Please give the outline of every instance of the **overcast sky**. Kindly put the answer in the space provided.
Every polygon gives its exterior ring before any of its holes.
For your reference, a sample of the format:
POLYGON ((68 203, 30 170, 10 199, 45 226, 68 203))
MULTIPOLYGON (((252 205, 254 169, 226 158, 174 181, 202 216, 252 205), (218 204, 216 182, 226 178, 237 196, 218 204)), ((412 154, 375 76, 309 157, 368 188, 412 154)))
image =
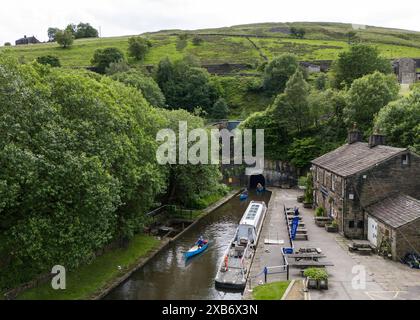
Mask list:
POLYGON ((113 36, 138 34, 149 31, 155 31, 163 29, 191 29, 228 26, 247 23, 266 22, 316 21, 343 22, 406 29, 420 31, 419 0, 401 0, 397 1, 379 0, 223 0, 74 0, 67 1, 52 0, 11 0, 2 2, 0 14, 0 45, 7 41, 13 42, 24 35, 34 35, 41 41, 47 40, 47 27, 58 27, 63 28, 70 23, 88 22, 97 28, 101 27, 102 36, 113 36))

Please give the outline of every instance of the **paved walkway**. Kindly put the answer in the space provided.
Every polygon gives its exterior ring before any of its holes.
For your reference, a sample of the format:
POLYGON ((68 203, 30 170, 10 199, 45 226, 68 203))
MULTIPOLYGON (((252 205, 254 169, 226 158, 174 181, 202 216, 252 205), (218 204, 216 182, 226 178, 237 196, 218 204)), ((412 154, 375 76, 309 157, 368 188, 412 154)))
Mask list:
MULTIPOLYGON (((309 241, 299 240, 294 241, 295 249, 307 246, 321 248, 326 256, 325 260, 333 262, 335 266, 327 267, 329 275, 329 290, 320 291, 311 289, 309 296, 311 300, 378 300, 401 299, 420 299, 420 270, 411 269, 403 264, 391 261, 375 255, 367 256, 361 256, 356 253, 350 253, 347 248, 348 240, 336 233, 327 233, 325 229, 316 226, 313 219, 314 211, 310 209, 304 209, 296 200, 297 196, 302 194, 302 191, 293 189, 279 189, 273 188, 268 212, 254 259, 250 272, 251 282, 245 290, 244 299, 248 299, 250 294, 248 289, 249 285, 253 287, 263 282, 264 276, 260 274, 265 266, 276 266, 284 264, 281 252, 281 246, 289 246, 287 230, 283 212, 283 206, 291 207, 298 206, 309 236, 309 241), (286 241, 284 245, 264 245, 264 238, 279 239, 286 241), (357 277, 365 274, 365 287, 357 288, 352 284, 360 284, 357 277)), ((268 282, 286 280, 286 273, 268 275, 268 282)), ((302 279, 298 269, 290 268, 290 279, 302 279)))

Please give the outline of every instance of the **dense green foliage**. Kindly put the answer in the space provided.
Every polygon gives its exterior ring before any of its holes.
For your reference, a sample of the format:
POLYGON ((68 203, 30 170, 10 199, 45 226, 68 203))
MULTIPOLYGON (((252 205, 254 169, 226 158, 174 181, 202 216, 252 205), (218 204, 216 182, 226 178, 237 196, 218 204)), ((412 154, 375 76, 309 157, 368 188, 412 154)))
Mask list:
POLYGON ((71 32, 67 30, 63 31, 60 30, 55 33, 55 41, 63 48, 67 48, 71 46, 73 44, 74 40, 74 36, 71 32))
POLYGON ((316 280, 327 280, 328 278, 328 274, 325 268, 309 268, 304 271, 304 276, 316 280))
POLYGON ((380 110, 375 121, 375 128, 385 135, 386 133, 387 141, 390 145, 400 147, 408 147, 419 154, 420 154, 420 89, 417 89, 408 96, 394 102, 392 102, 380 110))
POLYGON ((130 238, 142 230, 147 220, 144 214, 168 191, 168 198, 175 202, 188 205, 195 205, 214 191, 219 191, 220 172, 217 166, 161 166, 156 163, 156 134, 159 128, 175 127, 179 120, 187 120, 191 128, 204 125, 202 120, 183 111, 168 111, 151 107, 137 89, 92 73, 51 68, 39 64, 21 65, 11 59, 0 56, 0 134, 3 138, 0 142, 0 249, 0 288, 7 288, 31 279, 38 274, 50 272, 52 266, 59 264, 70 270, 90 261, 95 256, 95 252, 111 242, 130 238))
POLYGON ((51 56, 49 55, 47 56, 42 56, 37 58, 36 61, 41 64, 46 65, 48 65, 52 67, 61 67, 61 64, 59 58, 55 56, 51 56))
POLYGON ((341 88, 345 86, 350 86, 354 80, 377 71, 384 73, 391 73, 392 70, 390 61, 380 56, 379 50, 377 48, 362 44, 357 44, 351 46, 349 51, 341 52, 338 59, 335 62, 333 66, 334 82, 336 87, 341 88))
POLYGON ((156 82, 150 77, 143 75, 140 71, 136 70, 131 70, 129 71, 116 73, 110 77, 113 79, 119 81, 125 84, 136 88, 141 91, 146 100, 153 106, 158 107, 165 107, 165 98, 162 92, 156 82))
POLYGON ((214 104, 210 111, 209 117, 212 119, 226 119, 229 113, 229 109, 227 104, 224 98, 219 98, 214 104))
POLYGON ((92 38, 97 38, 99 35, 98 31, 94 28, 88 23, 82 23, 82 22, 77 25, 75 24, 70 24, 66 27, 65 31, 71 32, 75 38, 75 39, 92 38))
POLYGON ((365 132, 368 135, 371 130, 374 117, 377 112, 391 101, 397 99, 399 90, 399 86, 394 75, 385 75, 379 72, 375 72, 375 73, 367 75, 361 78, 357 79, 352 83, 347 95, 347 105, 344 110, 345 118, 348 128, 354 123, 357 123, 358 128, 365 132))
POLYGON ((129 44, 128 51, 130 57, 132 57, 136 60, 140 61, 144 59, 147 53, 152 45, 151 42, 143 37, 132 37, 128 39, 129 44))
POLYGON ((96 50, 93 57, 91 61, 94 66, 96 67, 98 72, 104 74, 111 63, 119 62, 125 59, 123 53, 117 48, 109 47, 111 48, 100 49, 96 50))
POLYGON ((220 94, 217 85, 211 81, 209 73, 204 69, 197 67, 189 61, 183 60, 172 62, 168 59, 164 59, 159 64, 156 77, 158 84, 165 96, 168 107, 172 109, 182 108, 193 112, 197 107, 201 107, 205 112, 209 112, 217 100, 220 94))
POLYGON ((264 74, 263 86, 265 90, 269 92, 274 93, 282 92, 285 88, 286 84, 288 80, 296 71, 300 67, 296 56, 289 54, 284 54, 277 57, 268 63, 265 69, 264 74))
POLYGON ((97 30, 88 23, 79 23, 76 28, 75 37, 76 39, 89 38, 95 38, 99 36, 98 30, 97 30))
POLYGON ((320 144, 316 139, 311 137, 300 139, 295 139, 291 145, 288 152, 288 156, 292 165, 297 168, 304 168, 308 166, 313 159, 317 158, 320 154, 320 148, 321 150, 320 144))

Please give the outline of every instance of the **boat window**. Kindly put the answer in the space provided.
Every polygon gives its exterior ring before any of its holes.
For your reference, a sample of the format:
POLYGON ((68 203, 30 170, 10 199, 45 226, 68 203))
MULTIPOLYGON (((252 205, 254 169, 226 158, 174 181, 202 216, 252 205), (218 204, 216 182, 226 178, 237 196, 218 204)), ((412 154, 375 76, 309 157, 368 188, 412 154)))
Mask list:
POLYGON ((252 205, 246 217, 246 220, 254 220, 259 208, 259 205, 252 205))

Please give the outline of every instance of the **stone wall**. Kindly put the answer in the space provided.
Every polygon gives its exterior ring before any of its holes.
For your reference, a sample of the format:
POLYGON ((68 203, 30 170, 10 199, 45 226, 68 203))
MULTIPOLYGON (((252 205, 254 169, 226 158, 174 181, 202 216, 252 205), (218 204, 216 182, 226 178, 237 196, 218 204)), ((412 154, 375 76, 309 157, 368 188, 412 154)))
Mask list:
POLYGON ((395 252, 393 252, 393 258, 396 260, 403 258, 407 253, 414 252, 420 253, 420 219, 418 219, 413 222, 401 227, 396 230, 396 241, 395 252))

